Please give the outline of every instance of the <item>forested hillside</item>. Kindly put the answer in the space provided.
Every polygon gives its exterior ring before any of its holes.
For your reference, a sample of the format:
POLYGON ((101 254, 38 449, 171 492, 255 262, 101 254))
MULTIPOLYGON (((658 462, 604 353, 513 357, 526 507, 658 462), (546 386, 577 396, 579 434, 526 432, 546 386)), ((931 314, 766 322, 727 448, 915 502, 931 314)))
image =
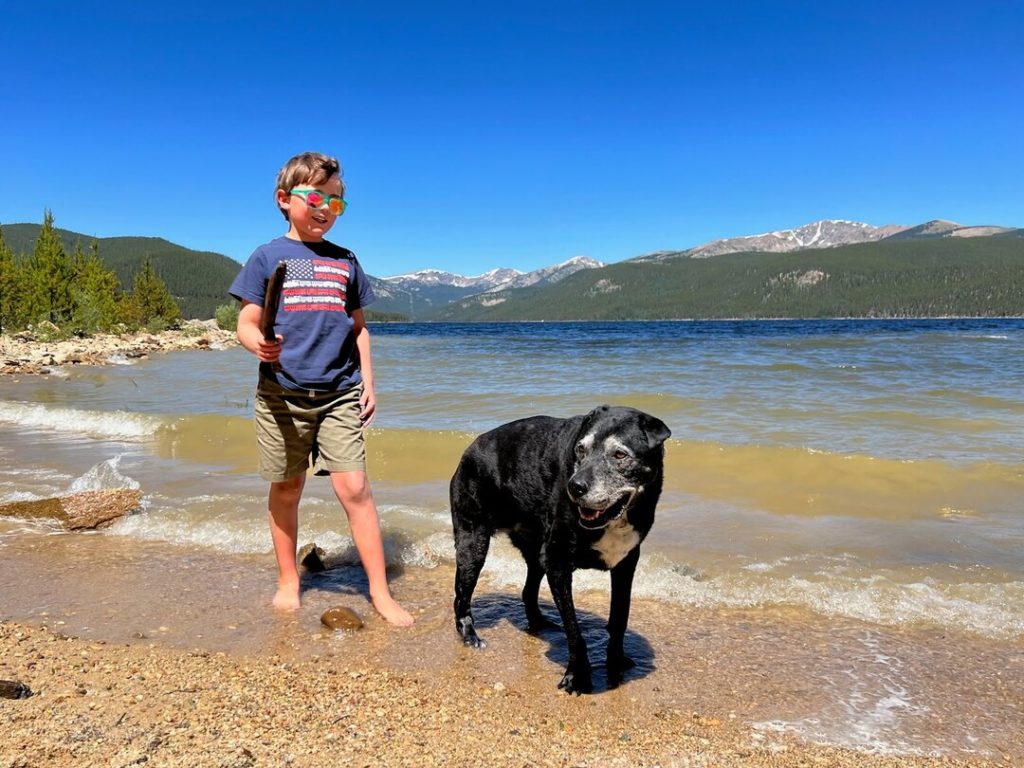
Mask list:
MULTIPOLYGON (((67 253, 73 253, 77 243, 86 251, 95 240, 99 257, 117 276, 123 289, 127 290, 147 259, 175 298, 185 318, 212 318, 217 306, 228 302, 227 290, 240 268, 240 264, 221 254, 192 250, 159 238, 131 237, 91 238, 81 234, 55 228, 67 253)), ((41 225, 29 224, 17 224, 2 226, 2 235, 8 246, 16 254, 31 254, 39 234, 41 225)))
POLYGON ((461 300, 431 315, 435 320, 591 320, 642 319, 998 316, 1024 316, 1024 237, 997 236, 924 240, 895 240, 782 254, 738 253, 697 260, 685 256, 619 263, 573 275, 556 285, 495 293, 461 300))

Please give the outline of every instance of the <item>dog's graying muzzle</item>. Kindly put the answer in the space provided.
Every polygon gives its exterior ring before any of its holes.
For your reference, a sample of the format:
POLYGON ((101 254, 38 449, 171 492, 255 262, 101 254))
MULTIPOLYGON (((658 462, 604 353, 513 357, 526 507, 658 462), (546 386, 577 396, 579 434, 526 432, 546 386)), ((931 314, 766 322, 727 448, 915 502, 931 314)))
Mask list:
POLYGON ((576 501, 577 508, 579 515, 577 521, 580 526, 588 530, 600 530, 623 517, 632 506, 642 487, 633 487, 626 489, 620 489, 627 492, 617 497, 612 503, 602 509, 594 509, 586 507, 576 501), (614 510, 613 514, 608 514, 610 510, 614 510))

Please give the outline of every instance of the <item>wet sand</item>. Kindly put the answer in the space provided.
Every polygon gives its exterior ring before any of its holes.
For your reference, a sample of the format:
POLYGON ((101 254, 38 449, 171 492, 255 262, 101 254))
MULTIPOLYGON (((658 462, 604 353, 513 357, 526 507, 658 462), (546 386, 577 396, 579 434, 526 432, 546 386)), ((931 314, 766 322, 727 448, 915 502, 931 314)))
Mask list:
POLYGON ((0 761, 4 766, 250 765, 327 765, 718 766, 882 766, 983 765, 987 763, 872 755, 797 743, 788 737, 754 738, 748 726, 712 709, 689 711, 630 696, 630 686, 603 695, 571 697, 546 689, 552 675, 542 675, 544 686, 530 680, 505 681, 489 669, 465 662, 436 671, 399 671, 354 662, 335 652, 304 660, 179 651, 154 645, 125 645, 84 641, 13 623, 0 623, 0 674, 28 681, 35 693, 30 699, 0 703, 3 736, 0 761))
MULTIPOLYGON (((835 766, 1018 765, 1024 758, 1020 724, 1024 689, 1024 646, 934 630, 915 631, 828 619, 801 611, 704 609, 640 599, 634 603, 626 650, 638 663, 618 690, 606 690, 602 665, 607 593, 583 592, 577 602, 594 661, 596 693, 571 697, 556 689, 566 658, 562 633, 526 634, 518 595, 482 582, 474 608, 486 650, 463 649, 451 624, 450 568, 394 571, 393 590, 418 619, 411 630, 392 629, 372 614, 360 568, 346 567, 305 578, 302 610, 280 615, 268 608, 274 577, 270 556, 220 556, 168 545, 100 535, 20 535, 3 543, 5 582, 0 589, 0 679, 20 679, 36 693, 24 701, 0 700, 0 765, 296 765, 835 766), (858 716, 890 742, 886 753, 821 746, 784 728, 787 722, 843 723, 858 716), (863 700, 882 702, 902 690, 906 700, 896 736, 865 714, 863 700), (367 622, 360 632, 332 633, 320 626, 319 615, 334 604, 354 608, 367 622), (938 745, 942 759, 914 755, 920 744, 938 745)), ((549 599, 541 604, 555 618, 549 599)))

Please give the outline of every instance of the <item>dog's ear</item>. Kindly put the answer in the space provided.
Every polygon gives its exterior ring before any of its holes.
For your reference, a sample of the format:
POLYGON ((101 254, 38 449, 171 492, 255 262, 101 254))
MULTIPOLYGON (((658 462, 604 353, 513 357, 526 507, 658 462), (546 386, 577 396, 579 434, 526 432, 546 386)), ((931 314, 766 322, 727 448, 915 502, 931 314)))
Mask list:
POLYGON ((641 412, 640 425, 648 440, 649 449, 654 449, 660 446, 671 436, 671 432, 667 425, 659 419, 648 414, 641 412))

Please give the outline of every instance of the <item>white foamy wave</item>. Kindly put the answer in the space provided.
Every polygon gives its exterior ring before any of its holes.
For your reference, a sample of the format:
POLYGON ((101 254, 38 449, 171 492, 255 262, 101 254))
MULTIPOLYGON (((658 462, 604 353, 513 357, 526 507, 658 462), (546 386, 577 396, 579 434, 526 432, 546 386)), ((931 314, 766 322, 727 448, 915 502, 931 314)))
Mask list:
POLYGON ((136 360, 129 358, 123 354, 116 353, 107 357, 105 362, 114 365, 134 365, 136 360))
MULTIPOLYGON (((724 574, 708 578, 695 574, 659 555, 641 560, 634 586, 634 595, 702 607, 754 607, 762 605, 796 605, 827 615, 858 619, 885 625, 900 625, 921 622, 934 625, 955 627, 987 637, 1006 639, 1024 636, 1024 582, 1014 581, 998 583, 942 583, 929 579, 908 584, 882 575, 858 576, 836 571, 821 572, 819 581, 796 575, 780 578, 766 572, 724 574)), ((607 588, 607 577, 598 580, 599 572, 576 572, 581 578, 574 578, 581 588, 607 588)))
POLYGON ((4 475, 19 477, 26 477, 34 479, 53 480, 58 480, 71 479, 71 475, 48 468, 18 467, 8 467, 3 470, 4 475))
POLYGON ((121 473, 119 467, 123 455, 118 455, 92 467, 81 476, 72 481, 65 493, 75 493, 87 491, 110 489, 140 489, 140 483, 128 476, 121 473))
MULTIPOLYGON (((641 558, 633 588, 634 596, 709 608, 722 607, 745 608, 770 605, 797 605, 821 614, 862 620, 884 625, 901 625, 920 622, 940 626, 951 626, 987 637, 1005 639, 1024 637, 1024 582, 946 584, 927 579, 916 583, 904 583, 878 575, 859 577, 837 572, 849 568, 846 557, 836 558, 841 564, 833 571, 819 573, 820 582, 795 575, 776 577, 770 571, 791 559, 748 566, 748 573, 734 573, 711 577, 657 555, 641 558)), ((521 555, 506 539, 494 538, 482 573, 496 586, 519 589, 525 581, 526 567, 521 555)), ((455 561, 449 536, 437 535, 417 544, 410 565, 448 563, 455 561)), ((609 590, 609 573, 595 570, 578 570, 573 577, 575 590, 609 590)))
POLYGON ((159 418, 121 411, 91 411, 14 402, 7 402, 0 412, 0 421, 20 427, 82 434, 101 438, 123 440, 141 440, 151 437, 163 423, 159 418))
POLYGON ((210 520, 198 522, 172 511, 154 512, 147 514, 134 515, 123 518, 108 529, 108 534, 121 535, 148 541, 162 541, 173 544, 198 546, 234 554, 255 554, 270 551, 271 544, 266 522, 262 519, 245 522, 234 520, 210 520))
POLYGON ((876 634, 869 631, 858 637, 863 649, 846 669, 835 675, 827 675, 822 681, 823 690, 828 694, 825 710, 814 717, 790 721, 776 720, 753 724, 756 733, 792 731, 813 742, 885 755, 939 755, 934 750, 926 749, 906 738, 900 737, 902 719, 919 718, 928 714, 930 708, 915 703, 900 660, 881 652, 876 634))
MULTIPOLYGON (((147 513, 123 517, 108 529, 108 533, 150 541, 162 541, 173 545, 193 546, 231 554, 263 554, 273 550, 265 512, 252 514, 253 509, 262 507, 263 500, 241 497, 202 495, 177 502, 174 507, 168 507, 166 498, 143 499, 143 506, 148 508, 147 513), (195 507, 220 507, 224 511, 198 520, 195 507)), ((331 555, 354 549, 352 539, 343 533, 325 528, 318 519, 306 517, 302 527, 302 542, 313 541, 331 555)))
POLYGON ((0 502, 6 503, 32 501, 41 500, 48 497, 36 493, 21 491, 15 491, 6 494, 0 497, 0 502))
POLYGON ((414 567, 435 568, 442 564, 454 562, 455 550, 451 532, 439 532, 415 542, 402 554, 401 559, 402 564, 414 567))

